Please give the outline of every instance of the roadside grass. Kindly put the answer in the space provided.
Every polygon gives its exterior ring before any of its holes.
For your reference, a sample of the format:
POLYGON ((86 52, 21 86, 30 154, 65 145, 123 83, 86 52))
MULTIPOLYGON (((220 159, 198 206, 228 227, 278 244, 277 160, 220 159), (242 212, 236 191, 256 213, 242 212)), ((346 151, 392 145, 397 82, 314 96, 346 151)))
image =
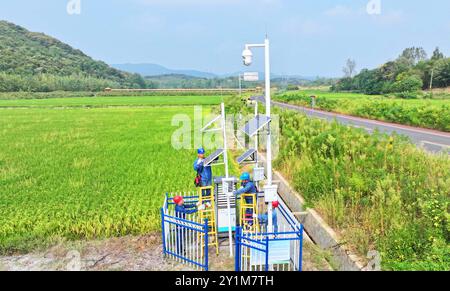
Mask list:
POLYGON ((304 115, 290 111, 277 111, 281 116, 281 129, 280 152, 274 166, 284 174, 298 192, 304 196, 308 204, 320 212, 327 222, 341 233, 344 240, 361 255, 365 256, 369 250, 376 250, 381 252, 383 269, 392 270, 450 270, 450 247, 449 216, 448 209, 450 205, 450 158, 446 155, 431 155, 419 149, 401 136, 389 136, 378 133, 369 134, 363 130, 309 118, 304 115))
POLYGON ((316 108, 327 111, 341 113, 365 118, 391 122, 408 125, 433 129, 450 132, 450 99, 407 99, 391 98, 379 95, 375 96, 367 95, 356 93, 338 93, 326 91, 310 90, 295 91, 277 95, 274 100, 307 107, 311 107, 311 100, 310 96, 317 96, 316 104, 316 108))
MULTIPOLYGON (((102 108, 86 109, 76 108, 60 110, 41 108, 17 109, 0 109, 0 253, 25 252, 64 240, 95 239, 144 234, 159 230, 160 208, 166 192, 194 190, 192 163, 196 155, 195 150, 175 150, 171 144, 172 133, 179 128, 171 125, 172 117, 176 114, 185 114, 193 119, 193 106, 170 106, 149 108, 102 108)), ((98 102, 127 104, 134 103, 133 99, 108 99, 98 98, 98 102)), ((76 101, 66 100, 53 100, 48 104, 65 105, 76 101)), ((203 98, 186 99, 195 104, 201 103, 203 98)), ((87 103, 93 100, 88 98, 76 100, 87 103)), ((156 104, 153 97, 146 100, 150 104, 156 104)), ((223 170, 219 167, 215 170, 219 176, 223 170)), ((210 97, 215 102, 221 101, 219 97, 210 97)), ((177 103, 177 99, 171 99, 168 103, 177 103)))

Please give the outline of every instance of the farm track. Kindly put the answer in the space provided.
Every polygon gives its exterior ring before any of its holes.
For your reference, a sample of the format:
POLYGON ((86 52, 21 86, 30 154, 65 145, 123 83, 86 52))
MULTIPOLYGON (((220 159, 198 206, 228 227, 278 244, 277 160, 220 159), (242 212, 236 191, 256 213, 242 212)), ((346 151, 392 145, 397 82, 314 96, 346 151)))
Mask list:
MULTIPOLYGON (((357 117, 335 113, 312 109, 304 107, 273 101, 273 105, 280 108, 292 110, 303 113, 310 117, 322 119, 331 122, 335 120, 342 124, 363 129, 370 133, 378 130, 383 133, 390 134, 396 133, 397 134, 407 136, 413 143, 431 153, 448 153, 450 156, 450 133, 428 129, 420 128, 397 124, 374 120, 357 117)), ((264 98, 259 98, 258 102, 264 102, 264 98)))
MULTIPOLYGON (((16 255, 0 257, 0 271, 64 271, 71 270, 94 271, 187 271, 191 270, 188 266, 163 257, 160 233, 154 233, 143 236, 130 236, 101 240, 70 242, 61 243, 45 251, 16 255)), ((304 251, 304 271, 311 271, 332 270, 325 259, 326 255, 310 242, 306 241, 304 251)), ((214 251, 210 252, 210 270, 215 271, 234 271, 234 258, 229 258, 227 245, 221 245, 221 251, 219 256, 215 256, 214 251)))

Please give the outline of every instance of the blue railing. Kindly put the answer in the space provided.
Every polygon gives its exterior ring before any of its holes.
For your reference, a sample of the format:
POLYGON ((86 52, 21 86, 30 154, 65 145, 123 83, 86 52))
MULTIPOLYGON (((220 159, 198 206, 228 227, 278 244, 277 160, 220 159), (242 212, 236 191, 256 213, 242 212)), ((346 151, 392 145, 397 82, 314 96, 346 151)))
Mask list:
POLYGON ((293 230, 269 233, 245 233, 241 227, 238 227, 236 232, 235 259, 235 271, 242 271, 302 271, 303 245, 303 225, 297 225, 293 230), (281 248, 277 248, 277 244, 281 244, 281 248), (281 253, 277 254, 281 250, 281 253))
MULTIPOLYGON (((204 223, 199 223, 198 216, 196 215, 192 215, 187 218, 178 218, 173 209, 173 198, 166 197, 163 208, 161 208, 161 216, 163 247, 163 252, 165 256, 185 265, 190 266, 194 269, 208 271, 209 269, 208 244, 208 230, 209 232, 208 220, 205 220, 204 223)), ((186 197, 185 200, 194 200, 199 198, 192 195, 192 197, 186 197)))

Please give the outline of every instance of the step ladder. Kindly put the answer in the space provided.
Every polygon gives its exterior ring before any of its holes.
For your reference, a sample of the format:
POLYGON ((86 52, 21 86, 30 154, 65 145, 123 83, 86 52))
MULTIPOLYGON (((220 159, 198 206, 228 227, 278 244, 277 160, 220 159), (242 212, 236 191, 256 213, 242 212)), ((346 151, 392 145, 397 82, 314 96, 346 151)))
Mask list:
MULTIPOLYGON (((208 220, 208 225, 209 229, 208 234, 208 246, 214 246, 216 250, 216 254, 219 255, 219 245, 217 229, 217 222, 216 224, 217 219, 216 208, 214 194, 214 186, 209 186, 207 187, 202 187, 198 188, 199 203, 202 205, 209 203, 212 206, 200 211, 199 212, 200 219, 203 224, 206 219, 208 220)), ((203 233, 199 235, 204 236, 203 233)))
POLYGON ((252 233, 257 234, 259 230, 259 223, 258 219, 253 218, 253 215, 258 215, 258 205, 257 194, 242 194, 240 198, 240 203, 241 225, 244 233, 252 233), (251 198, 252 203, 247 203, 247 200, 250 200, 251 198))

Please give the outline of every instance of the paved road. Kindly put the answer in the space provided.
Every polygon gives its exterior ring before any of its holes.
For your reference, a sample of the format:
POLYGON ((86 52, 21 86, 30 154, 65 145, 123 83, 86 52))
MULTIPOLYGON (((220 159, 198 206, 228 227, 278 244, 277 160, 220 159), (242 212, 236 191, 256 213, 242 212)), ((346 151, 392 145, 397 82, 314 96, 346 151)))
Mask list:
MULTIPOLYGON (((412 142, 430 152, 439 153, 437 152, 442 152, 450 154, 450 133, 443 132, 407 126, 372 120, 345 115, 321 111, 283 103, 274 101, 272 105, 279 107, 293 110, 304 113, 308 116, 322 119, 330 121, 336 120, 342 124, 365 129, 369 132, 373 132, 376 128, 381 132, 391 134, 395 132, 398 134, 408 136, 412 142)), ((264 98, 259 97, 258 102, 264 102, 264 98)))

